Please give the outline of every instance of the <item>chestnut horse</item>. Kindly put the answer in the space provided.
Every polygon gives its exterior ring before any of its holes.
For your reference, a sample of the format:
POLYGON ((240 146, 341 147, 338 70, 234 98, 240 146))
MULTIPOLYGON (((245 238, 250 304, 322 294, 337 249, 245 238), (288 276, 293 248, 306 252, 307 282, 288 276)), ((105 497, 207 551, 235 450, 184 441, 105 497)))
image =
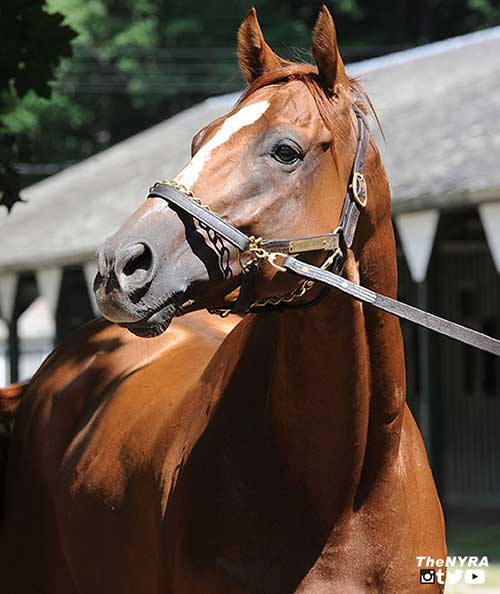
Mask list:
MULTIPOLYGON (((33 381, 22 400, 15 423, 9 469, 0 566, 3 591, 9 594, 169 593, 174 594, 337 594, 442 592, 442 584, 420 585, 416 556, 446 556, 443 516, 421 437, 405 401, 404 355, 399 320, 334 292, 321 302, 299 310, 286 307, 247 316, 227 335, 198 312, 176 321, 165 335, 147 340, 132 337, 119 355, 112 354, 114 340, 127 342, 124 329, 105 325, 96 335, 88 329, 55 351, 33 381), (148 360, 149 344, 171 335, 165 354, 148 360)), ((241 25, 238 42, 240 69, 251 84, 232 112, 208 125, 193 140, 193 158, 175 178, 223 218, 254 237, 295 237, 328 233, 337 226, 356 151, 357 121, 351 106, 366 109, 367 100, 358 85, 348 79, 339 53, 332 18, 323 6, 313 34, 312 48, 316 66, 286 63, 266 44, 253 9, 241 25)), ((158 198, 149 198, 101 248, 95 289, 103 315, 140 336, 159 336, 175 317, 194 310, 222 308, 235 299, 242 276, 237 252, 226 245, 225 260, 229 274, 221 274, 214 246, 206 232, 193 218, 158 198)), ((396 296, 397 273, 388 184, 377 147, 371 138, 365 169, 369 197, 343 268, 345 277, 386 295, 396 296)), ((254 297, 260 300, 293 292, 298 279, 263 262, 255 280, 254 297)), ((295 304, 312 302, 321 288, 293 293, 295 304)), ((325 256, 313 251, 307 261, 320 266, 325 256)))

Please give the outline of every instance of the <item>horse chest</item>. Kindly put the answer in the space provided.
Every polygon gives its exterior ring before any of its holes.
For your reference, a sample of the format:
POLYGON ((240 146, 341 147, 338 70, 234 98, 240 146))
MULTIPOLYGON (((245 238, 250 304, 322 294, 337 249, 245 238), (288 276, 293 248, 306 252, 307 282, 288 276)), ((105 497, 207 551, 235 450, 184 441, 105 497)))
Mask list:
POLYGON ((176 491, 182 503, 182 515, 186 517, 184 550, 195 575, 221 575, 236 588, 235 592, 290 591, 318 551, 319 543, 313 528, 314 524, 307 501, 289 487, 268 428, 264 394, 253 393, 251 398, 240 397, 239 406, 233 408, 234 400, 230 398, 221 406, 204 433, 197 442, 183 468, 176 491))

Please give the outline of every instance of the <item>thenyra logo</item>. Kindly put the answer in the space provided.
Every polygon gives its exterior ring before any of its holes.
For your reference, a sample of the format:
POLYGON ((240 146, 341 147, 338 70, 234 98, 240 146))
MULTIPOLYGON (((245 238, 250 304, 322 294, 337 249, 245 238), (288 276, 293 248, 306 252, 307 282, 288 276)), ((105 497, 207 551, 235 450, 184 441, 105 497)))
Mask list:
POLYGON ((485 571, 480 567, 488 567, 488 560, 487 556, 451 556, 444 558, 435 558, 428 556, 418 556, 416 559, 420 572, 419 576, 421 584, 443 584, 453 585, 457 584, 463 580, 465 584, 484 584, 486 580, 486 576, 485 571))

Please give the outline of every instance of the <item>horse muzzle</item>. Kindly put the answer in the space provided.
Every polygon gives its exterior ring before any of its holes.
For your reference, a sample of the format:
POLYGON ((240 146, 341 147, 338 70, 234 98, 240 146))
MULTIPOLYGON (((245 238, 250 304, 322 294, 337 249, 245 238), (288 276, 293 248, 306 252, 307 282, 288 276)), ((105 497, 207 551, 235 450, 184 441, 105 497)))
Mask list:
POLYGON ((94 282, 94 289, 99 309, 105 318, 127 328, 138 336, 155 336, 166 330, 173 317, 180 312, 180 304, 183 300, 184 289, 179 282, 172 283, 172 279, 158 279, 159 259, 150 243, 144 240, 138 241, 123 241, 123 237, 113 236, 104 242, 97 254, 98 266, 98 273, 94 282))

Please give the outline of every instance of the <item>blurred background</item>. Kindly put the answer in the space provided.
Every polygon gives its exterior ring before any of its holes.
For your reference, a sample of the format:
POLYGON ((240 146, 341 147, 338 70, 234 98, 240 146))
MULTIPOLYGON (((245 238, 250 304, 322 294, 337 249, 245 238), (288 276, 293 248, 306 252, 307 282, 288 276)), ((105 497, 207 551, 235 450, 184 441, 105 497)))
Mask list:
MULTIPOLYGON (((0 385, 30 377, 56 342, 97 315, 91 291, 95 249, 142 200, 151 181, 174 174, 188 157, 192 133, 231 107, 244 85, 236 60, 236 32, 251 4, 242 1, 200 0, 7 0, 0 14, 0 188, 0 326, 0 385)), ((386 141, 377 134, 392 187, 394 220, 399 246, 400 299, 498 337, 500 323, 500 7, 498 0, 339 0, 327 2, 336 24, 341 50, 350 72, 366 86, 381 119, 386 141)), ((492 561, 500 562, 500 363, 496 358, 404 324, 408 380, 408 400, 422 431, 447 517, 451 553, 489 556, 492 561)), ((266 41, 284 58, 308 61, 311 33, 321 2, 255 0, 266 41)), ((492 569, 485 586, 471 587, 476 592, 500 591, 500 570, 492 569)), ((467 592, 467 586, 458 586, 449 592, 467 592)))

